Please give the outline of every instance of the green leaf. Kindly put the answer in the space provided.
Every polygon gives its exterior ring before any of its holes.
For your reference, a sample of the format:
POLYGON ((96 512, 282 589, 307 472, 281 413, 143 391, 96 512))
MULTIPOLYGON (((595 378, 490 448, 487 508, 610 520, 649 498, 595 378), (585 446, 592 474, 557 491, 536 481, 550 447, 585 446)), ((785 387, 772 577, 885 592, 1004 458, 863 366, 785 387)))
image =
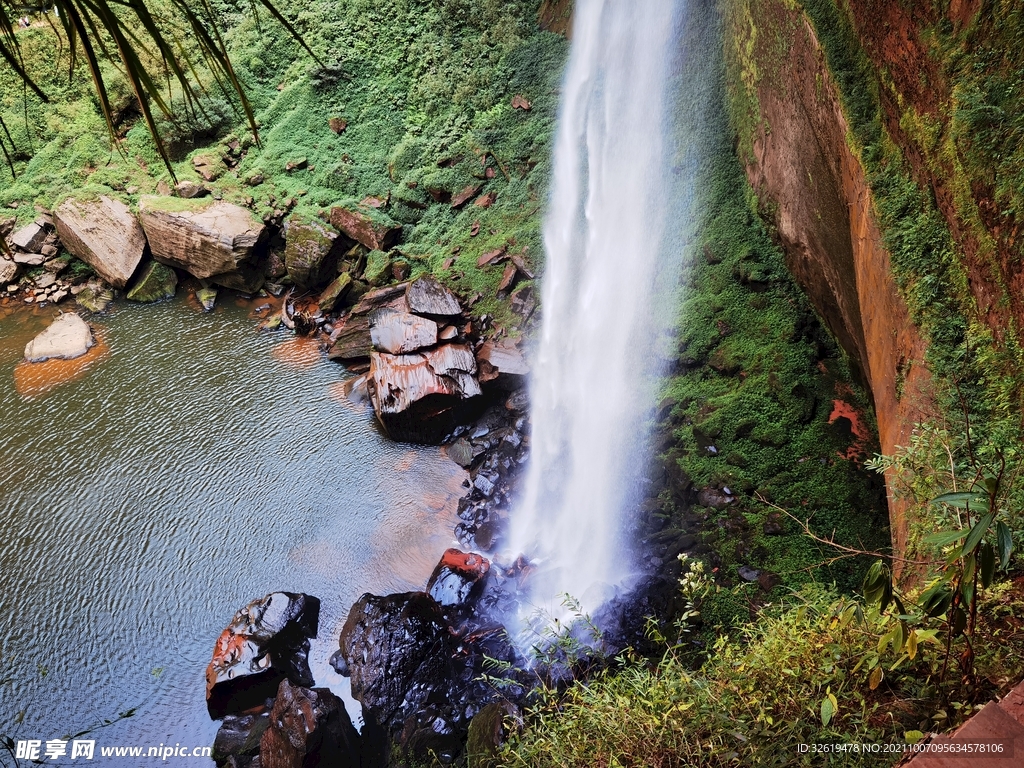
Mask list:
POLYGON ((996 528, 997 532, 997 545, 999 553, 1000 563, 1000 570, 1007 570, 1013 549, 1012 537, 1009 529, 1004 522, 999 521, 996 528))
POLYGON ((953 505, 959 505, 968 504, 971 502, 984 502, 987 507, 988 497, 974 492, 952 492, 943 494, 933 499, 933 503, 943 503, 953 505))
POLYGON ((825 698, 821 701, 820 710, 821 721, 823 726, 828 726, 838 709, 838 703, 836 698, 833 694, 828 693, 825 698))
POLYGON ((932 618, 937 618, 947 611, 952 600, 952 593, 947 584, 945 582, 934 585, 921 595, 920 605, 926 615, 932 618))
POLYGON ((967 530, 952 530, 950 531, 940 531, 932 534, 924 538, 924 543, 940 546, 945 546, 960 540, 964 538, 967 534, 967 530))
POLYGON ((975 548, 987 532, 991 525, 994 517, 994 512, 989 512, 980 518, 978 522, 972 527, 961 551, 961 557, 970 554, 975 548))
POLYGON ((863 593, 866 601, 869 605, 885 603, 881 609, 885 610, 891 597, 891 573, 883 561, 879 559, 869 568, 863 583, 863 593))
POLYGON ((981 555, 980 559, 981 565, 981 580, 983 588, 988 588, 991 584, 994 578, 996 563, 995 550, 991 543, 985 541, 980 550, 981 555))
POLYGON ((925 735, 922 731, 916 730, 906 731, 904 735, 905 741, 910 744, 916 744, 920 742, 924 739, 925 735))

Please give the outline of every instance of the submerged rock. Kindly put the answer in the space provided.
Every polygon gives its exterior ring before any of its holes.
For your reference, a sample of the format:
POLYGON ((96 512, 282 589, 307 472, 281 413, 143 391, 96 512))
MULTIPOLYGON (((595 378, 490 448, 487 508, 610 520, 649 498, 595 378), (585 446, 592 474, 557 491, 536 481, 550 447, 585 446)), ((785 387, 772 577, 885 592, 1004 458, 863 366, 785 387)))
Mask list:
POLYGON ((85 286, 76 296, 77 303, 84 309, 90 312, 97 313, 105 311, 113 301, 113 292, 110 287, 98 282, 92 281, 85 286))
POLYGON ((311 689, 294 686, 284 679, 280 684, 269 719, 269 723, 260 740, 260 768, 312 768, 316 766, 335 768, 360 768, 360 738, 341 700, 326 688, 311 689))
POLYGON ((171 298, 175 295, 178 279, 173 269, 156 261, 150 261, 142 270, 135 284, 126 295, 127 300, 144 303, 151 303, 171 298))
POLYGON ((196 290, 196 298, 205 312, 211 312, 215 307, 217 296, 217 289, 212 287, 206 287, 196 290))
POLYGON ((47 328, 28 343, 24 352, 26 360, 31 363, 41 362, 50 359, 73 359, 83 355, 96 343, 90 327, 78 314, 68 313, 62 315, 47 328))
POLYGON ((262 284, 264 277, 256 262, 262 250, 266 229, 248 210, 225 202, 195 200, 189 201, 145 195, 139 202, 140 219, 155 259, 169 266, 180 268, 201 279, 208 279, 217 284, 245 292, 254 292, 262 284))
POLYGON ((67 251, 93 268, 98 275, 116 288, 124 288, 141 262, 146 245, 146 238, 142 226, 126 204, 105 196, 95 199, 68 199, 55 209, 53 217, 58 235, 67 251))
POLYGON ((317 636, 320 600, 305 594, 278 592, 252 602, 238 612, 216 642, 212 659, 206 670, 208 711, 214 720, 258 706, 273 696, 282 680, 287 679, 294 685, 310 687, 314 681, 308 666, 309 640, 317 636))

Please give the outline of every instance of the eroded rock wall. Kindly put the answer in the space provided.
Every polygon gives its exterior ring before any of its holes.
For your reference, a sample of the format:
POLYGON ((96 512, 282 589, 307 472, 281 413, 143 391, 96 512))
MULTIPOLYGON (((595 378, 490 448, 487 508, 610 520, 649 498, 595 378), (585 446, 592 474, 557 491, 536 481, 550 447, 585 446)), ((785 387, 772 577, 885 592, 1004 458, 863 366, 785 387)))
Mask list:
MULTIPOLYGON (((848 141, 849 130, 836 89, 812 27, 801 12, 782 0, 737 0, 730 9, 727 44, 733 104, 740 130, 740 151, 763 216, 773 223, 790 269, 868 387, 874 403, 882 452, 892 454, 898 445, 905 445, 914 425, 926 419, 933 409, 929 394, 930 374, 924 362, 925 345, 896 286, 889 255, 882 241, 865 172, 848 141)), ((907 541, 906 507, 889 490, 893 543, 899 552, 907 541)))

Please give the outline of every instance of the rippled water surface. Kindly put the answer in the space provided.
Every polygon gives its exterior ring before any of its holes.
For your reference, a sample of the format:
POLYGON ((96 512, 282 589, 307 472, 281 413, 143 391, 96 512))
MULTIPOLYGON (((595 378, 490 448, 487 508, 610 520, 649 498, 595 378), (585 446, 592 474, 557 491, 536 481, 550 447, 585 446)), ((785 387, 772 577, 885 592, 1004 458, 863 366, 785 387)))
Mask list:
POLYGON ((239 606, 272 590, 306 591, 323 599, 320 636, 310 656, 318 683, 342 687, 327 663, 348 608, 362 592, 420 588, 452 536, 454 509, 464 474, 437 450, 390 443, 374 429, 370 415, 341 396, 342 369, 324 360, 315 344, 284 332, 258 333, 250 305, 228 303, 207 316, 180 300, 155 306, 119 305, 111 315, 93 320, 101 344, 83 360, 38 369, 21 362, 24 345, 56 315, 52 310, 0 312, 0 734, 44 740, 83 731, 134 707, 138 714, 90 734, 99 745, 211 744, 216 728, 205 713, 203 673, 215 639, 239 606))

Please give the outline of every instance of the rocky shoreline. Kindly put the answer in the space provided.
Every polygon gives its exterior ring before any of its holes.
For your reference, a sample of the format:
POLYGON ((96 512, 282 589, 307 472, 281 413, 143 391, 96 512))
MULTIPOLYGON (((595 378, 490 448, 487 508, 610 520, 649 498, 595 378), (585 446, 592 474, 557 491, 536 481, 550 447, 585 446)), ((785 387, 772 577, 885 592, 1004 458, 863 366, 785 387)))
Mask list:
MULTIPOLYGON (((309 641, 318 633, 319 600, 313 596, 274 593, 243 608, 217 641, 206 678, 209 715, 222 722, 214 750, 220 766, 384 765, 397 749, 403 760, 455 759, 468 748, 475 760, 496 751, 506 719, 516 720, 536 680, 530 661, 513 644, 504 625, 517 614, 531 568, 528 562, 496 563, 519 475, 529 459, 528 365, 517 343, 487 316, 469 312, 477 297, 461 298, 428 273, 415 274, 395 245, 400 231, 374 206, 336 207, 320 221, 257 222, 248 210, 221 201, 165 196, 144 199, 137 216, 122 203, 105 197, 66 201, 17 231, 9 221, 1 225, 9 250, 0 265, 5 301, 62 308, 75 299, 75 313, 65 313, 29 346, 66 324, 91 340, 87 319, 102 313, 121 292, 132 301, 158 301, 189 289, 204 311, 214 309, 220 289, 270 299, 262 329, 284 327, 318 340, 326 355, 357 375, 345 384, 350 400, 370 403, 383 430, 394 440, 445 444, 448 457, 470 471, 454 533, 462 548, 445 551, 424 590, 387 596, 363 595, 350 611, 331 664, 351 680, 353 697, 362 704, 363 733, 356 732, 342 702, 327 689, 316 687, 308 666, 309 641), (486 674, 507 678, 500 693, 481 679, 486 674)), ((685 479, 673 476, 669 461, 648 478, 635 526, 650 545, 639 571, 660 572, 608 606, 600 620, 610 648, 642 645, 645 616, 670 614, 675 591, 671 558, 696 546, 695 538, 660 530, 658 494, 693 495, 685 479)), ((534 275, 522 256, 502 249, 481 255, 479 267, 503 269, 500 291, 527 334, 537 318, 531 284, 516 284, 534 275)), ((50 356, 75 357, 84 345, 82 339, 50 356)))

